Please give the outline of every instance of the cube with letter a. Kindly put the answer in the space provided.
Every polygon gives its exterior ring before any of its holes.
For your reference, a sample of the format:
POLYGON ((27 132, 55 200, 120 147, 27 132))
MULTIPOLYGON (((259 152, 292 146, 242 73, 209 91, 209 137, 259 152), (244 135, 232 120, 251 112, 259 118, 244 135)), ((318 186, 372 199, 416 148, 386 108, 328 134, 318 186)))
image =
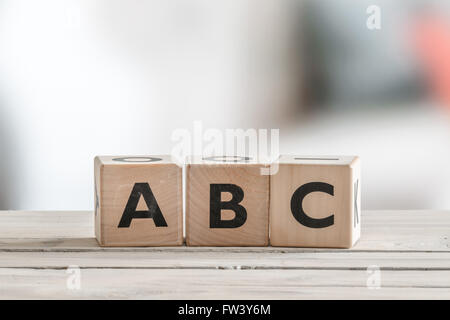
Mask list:
POLYGON ((97 156, 94 161, 95 173, 95 234, 100 245, 105 246, 177 246, 183 244, 182 181, 182 168, 171 160, 171 156, 97 156))
POLYGON ((348 156, 317 157, 305 156, 291 156, 283 155, 272 166, 272 173, 270 183, 270 242, 272 246, 351 248, 360 237, 361 216, 360 201, 360 161, 358 157, 348 156))
POLYGON ((253 160, 249 157, 228 156, 210 157, 193 157, 189 159, 186 168, 186 242, 188 246, 268 246, 268 217, 269 183, 268 167, 253 160))

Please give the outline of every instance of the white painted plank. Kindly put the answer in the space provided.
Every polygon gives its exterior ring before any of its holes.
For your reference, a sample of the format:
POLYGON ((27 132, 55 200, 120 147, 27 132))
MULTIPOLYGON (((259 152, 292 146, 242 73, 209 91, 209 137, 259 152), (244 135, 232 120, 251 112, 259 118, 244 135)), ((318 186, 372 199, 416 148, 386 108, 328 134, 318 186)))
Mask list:
POLYGON ((81 270, 81 290, 68 290, 67 283, 69 275, 65 270, 0 269, 0 299, 140 299, 369 299, 450 299, 450 271, 381 271, 381 289, 369 289, 367 285, 368 275, 365 271, 333 270, 285 270, 281 272, 266 270, 193 270, 91 269, 81 270))
POLYGON ((363 213, 362 238, 352 250, 293 248, 198 248, 182 247, 160 248, 99 248, 93 236, 93 217, 91 212, 10 212, 0 212, 0 298, 52 299, 69 298, 85 299, 90 298, 184 299, 243 298, 266 299, 380 298, 385 299, 415 298, 434 299, 450 298, 450 211, 368 211, 363 213), (70 265, 81 266, 82 287, 81 291, 68 290, 66 286, 67 276, 64 269, 70 265), (368 276, 365 269, 373 264, 381 268, 381 289, 371 290, 366 287, 368 276))
POLYGON ((93 212, 89 211, 0 211, 0 238, 13 238, 22 239, 26 238, 30 239, 41 238, 90 238, 94 237, 94 219, 93 212))

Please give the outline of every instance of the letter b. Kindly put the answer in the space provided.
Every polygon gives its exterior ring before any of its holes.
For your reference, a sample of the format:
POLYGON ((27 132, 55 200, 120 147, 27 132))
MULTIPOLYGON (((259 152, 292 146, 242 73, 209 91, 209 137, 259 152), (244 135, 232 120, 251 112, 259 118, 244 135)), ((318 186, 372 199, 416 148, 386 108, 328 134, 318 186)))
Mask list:
POLYGON ((210 228, 237 228, 243 225, 247 218, 247 212, 245 208, 239 204, 244 199, 244 193, 241 187, 234 184, 210 184, 210 228), (234 211, 235 215, 234 219, 230 220, 222 220, 221 214, 222 210, 230 210, 234 211), (229 201, 221 201, 221 196, 222 192, 230 192, 233 198, 229 201))

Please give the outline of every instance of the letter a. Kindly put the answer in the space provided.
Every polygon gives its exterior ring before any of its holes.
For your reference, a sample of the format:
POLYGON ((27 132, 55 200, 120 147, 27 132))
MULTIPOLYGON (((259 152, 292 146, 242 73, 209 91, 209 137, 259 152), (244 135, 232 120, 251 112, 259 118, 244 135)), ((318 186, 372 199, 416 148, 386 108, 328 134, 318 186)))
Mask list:
POLYGON ((132 219, 143 218, 152 218, 157 228, 158 227, 167 227, 167 224, 158 205, 156 200, 148 183, 136 183, 134 186, 127 203, 118 227, 119 228, 127 228, 130 226, 132 219), (142 195, 149 210, 141 211, 143 210, 137 211, 136 209, 138 205, 139 200, 142 195))

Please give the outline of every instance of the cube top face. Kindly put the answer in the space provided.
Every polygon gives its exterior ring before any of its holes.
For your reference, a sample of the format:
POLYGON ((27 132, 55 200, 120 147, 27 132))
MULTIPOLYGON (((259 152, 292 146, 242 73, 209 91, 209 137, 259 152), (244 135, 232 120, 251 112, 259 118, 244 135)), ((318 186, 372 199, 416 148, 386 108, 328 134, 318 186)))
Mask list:
POLYGON ((191 156, 187 158, 187 164, 192 165, 220 166, 231 166, 248 165, 255 164, 259 165, 262 164, 256 161, 254 157, 246 156, 229 156, 223 155, 225 156, 191 156))
POLYGON ((186 243, 190 246, 268 246, 268 225, 269 175, 261 175, 261 171, 265 166, 251 161, 247 162, 235 161, 231 158, 231 163, 206 159, 191 159, 186 167, 186 243))
POLYGON ((326 159, 302 160, 306 157, 287 156, 279 162, 278 172, 271 176, 270 189, 270 242, 274 246, 315 247, 326 247, 349 248, 359 239, 360 233, 360 161, 358 157, 340 157, 332 158, 339 160, 326 159), (302 158, 298 164, 294 158, 302 158))
POLYGON ((101 246, 164 246, 181 245, 183 241, 182 230, 182 168, 172 162, 168 156, 135 157, 107 157, 95 157, 95 180, 96 202, 95 218, 96 224, 96 236, 101 246), (155 158, 162 159, 155 161, 149 158, 155 158), (130 158, 132 162, 127 162, 130 158))
POLYGON ((341 166, 350 166, 355 163, 360 159, 356 156, 305 156, 287 155, 283 155, 279 157, 278 162, 279 164, 302 165, 324 165, 328 166, 332 165, 341 166))
POLYGON ((97 156, 95 160, 104 165, 118 165, 122 166, 139 165, 155 165, 174 164, 178 163, 169 155, 158 155, 146 156, 97 156))

